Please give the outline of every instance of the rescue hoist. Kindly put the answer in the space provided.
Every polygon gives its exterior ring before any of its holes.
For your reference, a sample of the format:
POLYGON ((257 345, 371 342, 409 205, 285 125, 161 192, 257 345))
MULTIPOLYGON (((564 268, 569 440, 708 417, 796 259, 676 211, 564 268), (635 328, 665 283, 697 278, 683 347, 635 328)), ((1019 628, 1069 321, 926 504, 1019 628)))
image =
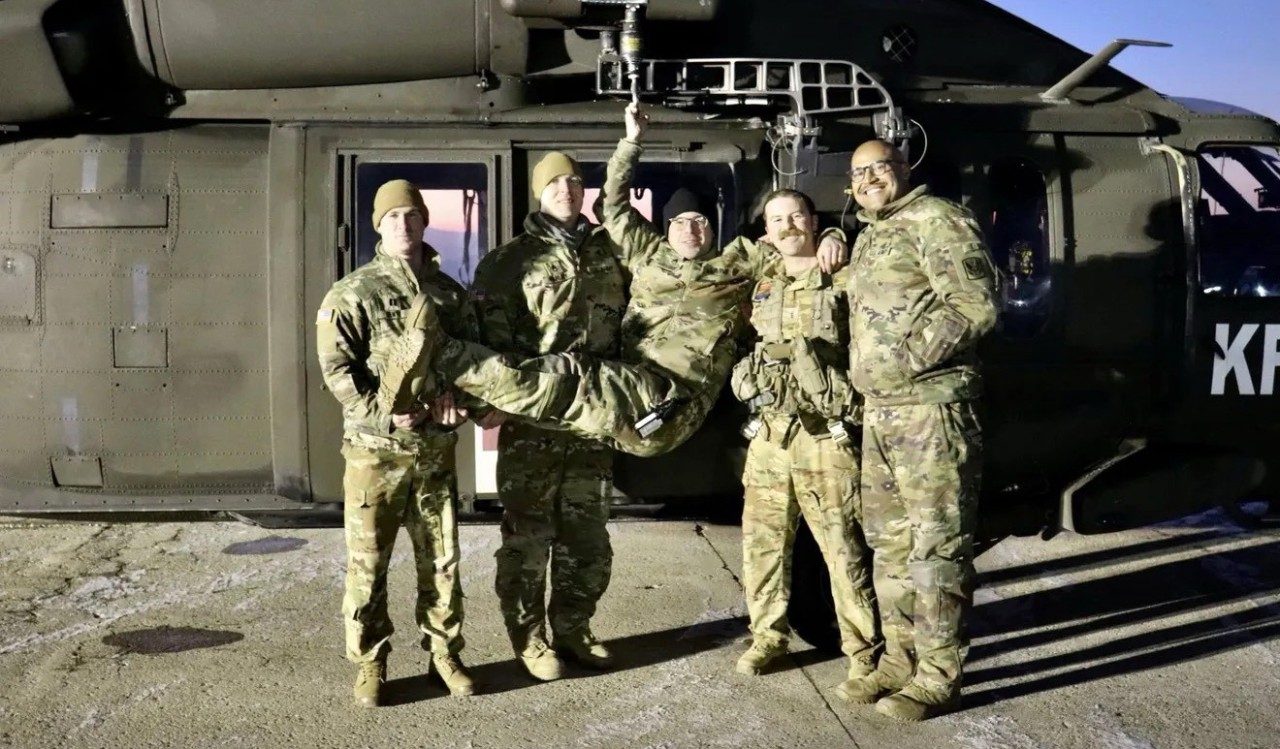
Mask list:
POLYGON ((601 49, 597 59, 596 90, 599 95, 626 97, 638 102, 641 97, 665 107, 714 113, 741 108, 765 108, 779 111, 766 132, 776 181, 788 181, 802 172, 796 166, 796 155, 803 149, 816 149, 822 130, 816 119, 821 116, 869 115, 876 136, 898 145, 906 153, 912 136, 920 132, 918 124, 906 118, 886 88, 861 66, 845 60, 763 58, 644 59, 641 23, 649 0, 582 0, 589 4, 623 6, 625 15, 617 26, 600 28, 601 49))

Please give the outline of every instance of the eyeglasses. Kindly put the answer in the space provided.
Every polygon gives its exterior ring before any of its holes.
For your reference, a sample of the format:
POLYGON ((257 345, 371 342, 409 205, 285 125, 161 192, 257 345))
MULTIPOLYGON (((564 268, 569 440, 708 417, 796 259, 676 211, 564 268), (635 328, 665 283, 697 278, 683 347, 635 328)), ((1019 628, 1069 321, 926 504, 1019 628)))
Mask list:
POLYGON ((709 225, 709 221, 706 217, 700 216, 682 217, 674 218, 669 221, 670 226, 682 228, 683 229, 695 227, 699 229, 706 229, 709 225))
POLYGON ((867 165, 860 167, 854 167, 848 172, 848 176, 852 183, 856 183, 864 181, 869 175, 882 176, 891 171, 894 165, 901 164, 905 164, 905 161, 894 159, 887 159, 873 162, 867 165))

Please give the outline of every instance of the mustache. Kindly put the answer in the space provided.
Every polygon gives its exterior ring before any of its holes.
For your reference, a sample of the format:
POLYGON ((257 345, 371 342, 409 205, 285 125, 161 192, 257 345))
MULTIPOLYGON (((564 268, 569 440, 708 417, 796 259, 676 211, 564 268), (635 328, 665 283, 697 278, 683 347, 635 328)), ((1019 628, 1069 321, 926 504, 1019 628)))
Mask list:
POLYGON ((804 230, 796 228, 789 229, 785 229, 780 231, 778 235, 779 240, 793 237, 800 237, 802 238, 808 235, 808 232, 804 230))

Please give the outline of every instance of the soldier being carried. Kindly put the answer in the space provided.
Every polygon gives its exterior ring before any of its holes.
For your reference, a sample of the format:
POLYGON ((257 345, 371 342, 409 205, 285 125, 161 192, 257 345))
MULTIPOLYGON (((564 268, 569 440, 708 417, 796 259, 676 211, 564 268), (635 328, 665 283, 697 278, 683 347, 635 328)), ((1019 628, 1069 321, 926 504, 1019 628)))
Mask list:
MULTIPOLYGON (((739 354, 736 341, 744 323, 742 312, 755 280, 764 276, 778 260, 772 246, 739 236, 717 251, 711 226, 711 206, 688 190, 678 190, 664 208, 665 236, 629 204, 627 198, 648 118, 633 104, 626 109, 627 138, 622 139, 608 164, 603 203, 604 226, 620 249, 620 260, 631 272, 630 298, 622 320, 622 351, 617 360, 580 351, 513 357, 468 341, 453 338, 430 321, 425 298, 415 308, 417 333, 406 336, 379 397, 409 401, 433 371, 441 384, 451 384, 503 411, 594 440, 635 455, 648 456, 670 451, 688 439, 700 426, 719 395, 739 354), (406 373, 397 381, 394 371, 406 373)), ((843 264, 848 254, 840 232, 823 237, 818 257, 825 271, 843 264)), ((481 307, 494 305, 487 292, 481 307)))

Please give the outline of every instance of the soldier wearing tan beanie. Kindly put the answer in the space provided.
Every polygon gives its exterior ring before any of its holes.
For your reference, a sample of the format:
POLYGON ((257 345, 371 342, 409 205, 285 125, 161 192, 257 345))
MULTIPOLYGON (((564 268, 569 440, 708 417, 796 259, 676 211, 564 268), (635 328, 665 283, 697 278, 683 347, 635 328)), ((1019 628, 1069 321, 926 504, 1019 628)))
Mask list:
MULTIPOLYGON (((502 545, 497 554, 496 588, 513 649, 530 675, 545 682, 563 676, 563 657, 597 668, 610 667, 613 655, 591 634, 590 621, 609 582, 612 552, 606 527, 611 495, 612 452, 600 443, 541 428, 513 417, 501 427, 497 472, 500 498, 503 504, 502 545)), ((485 345, 520 357, 575 352, 599 358, 615 358, 619 349, 620 321, 627 302, 620 259, 623 252, 602 228, 589 223, 581 214, 583 198, 582 169, 569 155, 551 151, 532 168, 530 185, 536 208, 524 221, 524 233, 487 254, 477 268, 473 289, 485 345)))
POLYGON ((374 197, 371 219, 380 238, 374 258, 335 283, 317 314, 317 352, 326 387, 342 407, 344 426, 343 454, 347 465, 344 480, 347 563, 343 615, 347 656, 358 668, 353 694, 358 704, 371 707, 382 704, 392 625, 387 609, 387 571, 399 527, 405 526, 415 549, 418 599, 415 616, 422 644, 431 654, 431 668, 453 695, 470 695, 476 685, 461 660, 463 609, 458 563, 454 453, 457 439, 453 430, 462 414, 447 393, 424 403, 420 398, 404 413, 381 407, 375 396, 392 350, 404 333, 406 313, 419 293, 428 296, 440 311, 441 328, 466 339, 478 336, 477 323, 465 289, 440 270, 437 252, 422 240, 429 214, 419 189, 405 179, 383 183, 374 197))
POLYGON ((397 179, 386 182, 380 186, 376 193, 374 198, 372 215, 373 225, 376 231, 387 212, 394 208, 409 207, 419 209, 424 226, 430 224, 429 211, 420 192, 409 180, 397 179))
POLYGON ((557 178, 563 175, 571 175, 581 181, 583 175, 580 165, 571 157, 561 152, 554 151, 545 155, 534 167, 531 179, 532 192, 535 198, 541 198, 545 188, 557 178))

